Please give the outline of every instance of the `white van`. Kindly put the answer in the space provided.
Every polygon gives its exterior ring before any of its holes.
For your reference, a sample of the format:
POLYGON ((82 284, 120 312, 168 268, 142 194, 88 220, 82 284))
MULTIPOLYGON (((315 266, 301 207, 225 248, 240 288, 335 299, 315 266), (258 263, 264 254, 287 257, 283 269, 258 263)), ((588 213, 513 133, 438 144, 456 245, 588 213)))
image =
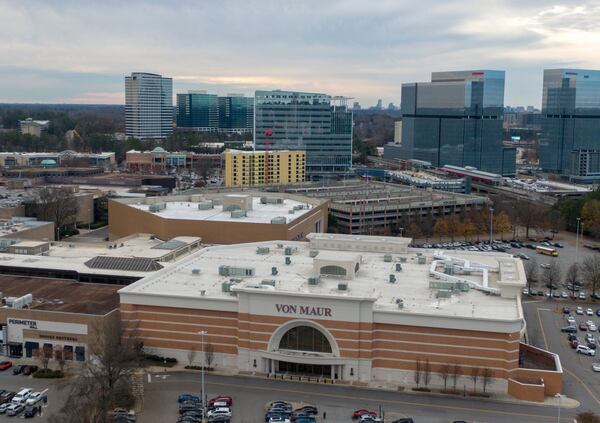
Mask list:
POLYGON ((12 399, 12 402, 20 404, 24 403, 28 399, 32 392, 32 390, 27 388, 24 388, 16 394, 12 399))

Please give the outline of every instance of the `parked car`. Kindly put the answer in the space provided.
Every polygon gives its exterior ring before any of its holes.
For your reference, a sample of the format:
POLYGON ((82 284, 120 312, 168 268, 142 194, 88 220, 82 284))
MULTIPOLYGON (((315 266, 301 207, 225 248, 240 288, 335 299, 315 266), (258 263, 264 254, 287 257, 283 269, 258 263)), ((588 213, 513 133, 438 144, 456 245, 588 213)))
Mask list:
POLYGON ((16 375, 21 374, 22 371, 25 366, 26 365, 17 365, 13 367, 13 375, 16 375))
POLYGON ((571 341, 577 339, 577 336, 575 334, 569 333, 567 336, 568 341, 571 341))
POLYGON ((577 339, 573 339, 572 341, 571 339, 569 343, 572 349, 576 349, 577 347, 580 343, 577 339))
POLYGON ((24 418, 34 418, 39 412, 41 408, 41 405, 29 405, 31 406, 26 406, 24 414, 24 418))
POLYGON ((9 369, 13 365, 11 361, 1 361, 0 364, 0 370, 5 370, 9 369))
POLYGON ((586 324, 582 322, 579 325, 579 330, 583 331, 587 331, 588 328, 586 324))
POLYGON ((577 327, 573 325, 571 325, 561 328, 561 332, 572 333, 577 333, 577 327))
POLYGON ((32 392, 32 390, 28 388, 24 388, 17 392, 11 401, 14 403, 25 403, 26 400, 31 396, 32 392))
POLYGON ((30 375, 34 373, 38 370, 38 366, 32 365, 26 365, 22 370, 22 374, 26 376, 30 375))
POLYGON ((587 308, 586 310, 586 314, 589 316, 593 316, 594 314, 593 310, 591 309, 593 308, 587 308))
POLYGON ((9 391, 5 391, 1 394, 0 395, 0 404, 8 403, 11 401, 15 394, 15 392, 9 391))
POLYGON ((596 372, 600 372, 600 363, 593 363, 592 366, 593 371, 596 372))
POLYGON ((229 407, 233 404, 233 400, 232 397, 226 395, 222 395, 216 397, 209 400, 208 404, 211 406, 215 404, 215 402, 222 402, 228 404, 225 406, 229 407))
POLYGON ((592 356, 595 356, 596 352, 595 350, 588 347, 589 346, 582 345, 578 345, 576 349, 576 352, 580 354, 592 356))
POLYGON ((564 314, 570 314, 570 310, 569 307, 563 307, 562 311, 563 311, 564 314))
POLYGON ((374 411, 370 411, 366 409, 358 409, 360 410, 355 410, 352 414, 352 418, 354 419, 359 418, 364 415, 377 416, 377 413, 374 411))
POLYGON ((584 293, 586 292, 580 292, 578 298, 581 300, 585 300, 587 297, 588 296, 584 293))
POLYGON ((6 409, 6 414, 10 416, 15 416, 19 414, 24 411, 25 407, 22 403, 14 403, 14 402, 6 409))
POLYGON ((578 315, 582 315, 584 314, 583 309, 582 307, 578 306, 576 309, 576 314, 578 315))
POLYGON ((0 405, 0 414, 2 414, 6 413, 7 409, 13 404, 10 402, 6 402, 0 405))
POLYGON ((27 399, 25 402, 25 405, 34 405, 43 399, 44 395, 40 392, 33 392, 27 399))
POLYGON ((182 394, 178 396, 178 402, 180 403, 188 401, 199 402, 201 401, 199 397, 194 395, 188 394, 182 394))

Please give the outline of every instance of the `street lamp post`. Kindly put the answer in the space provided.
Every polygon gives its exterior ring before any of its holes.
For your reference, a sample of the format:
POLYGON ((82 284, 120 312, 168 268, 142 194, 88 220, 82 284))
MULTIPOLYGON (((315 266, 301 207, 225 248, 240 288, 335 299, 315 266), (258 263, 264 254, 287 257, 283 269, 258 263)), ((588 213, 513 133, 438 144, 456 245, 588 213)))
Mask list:
POLYGON ((562 395, 559 393, 558 392, 555 396, 558 400, 558 415, 557 422, 560 423, 561 409, 561 401, 562 395))
POLYGON ((492 208, 490 208, 490 239, 489 243, 491 247, 492 244, 493 234, 493 215, 494 209, 492 208))
POLYGON ((575 263, 578 263, 578 252, 579 236, 580 220, 579 216, 577 219, 576 230, 576 242, 575 259, 575 263))
POLYGON ((201 374, 201 393, 202 415, 202 422, 204 423, 206 420, 206 406, 205 385, 204 381, 205 361, 204 341, 204 337, 208 332, 204 330, 197 333, 201 336, 202 365, 201 374))

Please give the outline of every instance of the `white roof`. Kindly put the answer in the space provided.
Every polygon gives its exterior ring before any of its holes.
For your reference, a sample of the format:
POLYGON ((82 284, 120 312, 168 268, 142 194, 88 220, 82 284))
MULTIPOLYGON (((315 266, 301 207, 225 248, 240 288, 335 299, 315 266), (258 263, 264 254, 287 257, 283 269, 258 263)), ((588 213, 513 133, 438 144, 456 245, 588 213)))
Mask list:
MULTIPOLYGON (((270 223, 272 218, 279 217, 285 217, 287 223, 291 222, 301 216, 305 214, 314 207, 312 204, 304 203, 286 198, 284 199, 283 204, 262 204, 259 197, 252 197, 253 209, 248 211, 246 216, 238 218, 231 218, 231 212, 227 211, 223 211, 223 205, 215 205, 214 208, 206 210, 198 210, 198 202, 182 201, 166 201, 167 207, 159 212, 152 213, 166 219, 200 220, 211 221, 223 221, 253 223, 270 223), (292 214, 289 214, 289 210, 296 206, 303 205, 305 208, 296 211, 292 214)), ((150 204, 136 203, 129 203, 130 206, 144 211, 149 212, 150 204)), ((236 196, 242 197, 246 195, 227 194, 231 197, 236 196)))
MULTIPOLYGON (((384 253, 345 251, 320 250, 316 257, 332 261, 337 255, 342 263, 360 255, 360 268, 353 278, 347 279, 322 276, 318 285, 309 285, 308 278, 315 276, 313 261, 314 249, 306 242, 273 241, 267 242, 208 247, 194 253, 168 269, 159 271, 121 290, 121 294, 132 294, 138 299, 142 296, 172 298, 171 304, 175 304, 177 299, 184 300, 210 299, 228 301, 237 301, 235 295, 222 291, 222 283, 229 281, 231 276, 219 276, 219 265, 255 268, 255 275, 244 279, 233 289, 267 295, 271 293, 338 299, 373 301, 374 311, 409 314, 492 320, 516 320, 521 319, 519 297, 506 298, 471 289, 467 292, 454 293, 448 298, 435 298, 438 290, 430 288, 430 268, 434 259, 432 251, 411 249, 405 254, 392 254, 392 262, 384 262, 384 253), (296 251, 290 256, 291 264, 285 265, 284 245, 295 247, 296 251), (275 288, 255 289, 264 279, 275 280, 275 288), (269 247, 269 254, 257 254, 257 247, 269 247), (427 258, 425 264, 418 264, 417 251, 427 258), (348 291, 337 290, 340 282, 348 283, 348 291), (396 283, 389 283, 390 274, 395 275, 396 283), (400 310, 396 300, 402 300, 405 306, 400 310), (396 271, 395 263, 401 263, 402 271, 396 271), (271 269, 277 267, 278 274, 273 277, 271 269)), ((508 254, 457 252, 452 251, 453 255, 495 270, 490 272, 488 280, 490 288, 498 289, 503 270, 510 284, 516 284, 515 291, 520 294, 520 288, 525 285, 521 271, 514 272, 515 268, 522 265, 508 254)), ((462 277, 482 286, 482 275, 473 274, 462 277)))

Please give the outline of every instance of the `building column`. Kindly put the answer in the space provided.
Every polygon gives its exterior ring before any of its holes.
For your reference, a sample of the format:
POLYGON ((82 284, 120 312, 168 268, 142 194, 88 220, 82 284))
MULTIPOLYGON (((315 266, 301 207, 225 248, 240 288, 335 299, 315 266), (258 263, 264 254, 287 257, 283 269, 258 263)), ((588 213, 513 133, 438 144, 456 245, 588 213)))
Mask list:
POLYGON ((335 365, 331 365, 331 377, 332 381, 334 379, 335 369, 335 365))

